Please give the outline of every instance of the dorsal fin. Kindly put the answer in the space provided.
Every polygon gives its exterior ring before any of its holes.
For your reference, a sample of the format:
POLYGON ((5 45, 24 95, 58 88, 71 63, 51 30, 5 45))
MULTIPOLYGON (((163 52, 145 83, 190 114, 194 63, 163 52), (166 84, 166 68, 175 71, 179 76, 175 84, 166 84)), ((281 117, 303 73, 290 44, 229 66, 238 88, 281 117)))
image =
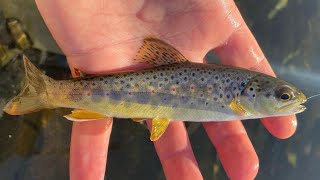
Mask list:
POLYGON ((151 37, 147 37, 143 40, 143 44, 140 48, 134 59, 135 62, 140 63, 145 63, 154 66, 159 66, 177 63, 182 62, 186 62, 188 61, 179 51, 169 44, 157 38, 150 36, 151 37))

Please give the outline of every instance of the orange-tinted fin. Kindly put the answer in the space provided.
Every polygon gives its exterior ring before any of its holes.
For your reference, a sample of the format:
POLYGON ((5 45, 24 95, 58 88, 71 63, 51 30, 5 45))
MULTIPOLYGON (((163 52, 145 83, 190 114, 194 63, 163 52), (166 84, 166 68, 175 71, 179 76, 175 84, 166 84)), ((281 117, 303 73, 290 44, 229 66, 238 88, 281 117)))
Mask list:
POLYGON ((107 118, 107 116, 102 114, 97 113, 92 111, 86 110, 73 110, 70 115, 63 116, 69 120, 74 121, 87 121, 103 119, 107 118))
POLYGON ((142 122, 148 120, 145 118, 133 118, 131 119, 135 122, 142 122))
POLYGON ((141 63, 145 63, 154 66, 159 66, 177 63, 182 62, 186 62, 188 61, 179 51, 169 44, 159 39, 149 36, 151 37, 147 37, 143 40, 143 44, 140 48, 134 59, 134 62, 141 63))
POLYGON ((76 68, 74 68, 74 72, 77 77, 82 77, 91 76, 82 71, 76 68))
POLYGON ((155 141, 159 139, 163 134, 167 128, 169 124, 170 121, 168 119, 164 118, 154 118, 152 121, 152 127, 150 139, 151 141, 155 141))
POLYGON ((229 105, 229 106, 233 112, 234 112, 240 116, 243 116, 248 115, 249 112, 242 106, 240 102, 235 99, 233 99, 229 105))

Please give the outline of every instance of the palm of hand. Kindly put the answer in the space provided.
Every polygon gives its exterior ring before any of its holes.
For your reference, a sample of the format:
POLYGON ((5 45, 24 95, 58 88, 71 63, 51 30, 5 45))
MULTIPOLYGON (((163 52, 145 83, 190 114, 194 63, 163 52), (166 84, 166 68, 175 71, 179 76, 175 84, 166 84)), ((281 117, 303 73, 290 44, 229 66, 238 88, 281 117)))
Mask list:
MULTIPOLYGON (((214 49, 223 63, 245 67, 273 74, 259 47, 245 24, 233 2, 222 0, 195 1, 191 0, 165 1, 135 1, 133 5, 131 1, 112 1, 108 2, 101 0, 93 3, 70 1, 37 2, 38 7, 56 41, 67 56, 70 65, 90 73, 98 73, 113 69, 117 69, 132 65, 132 60, 144 37, 148 35, 155 35, 173 45, 190 60, 201 62, 208 51, 214 49)), ((256 175, 258 168, 258 159, 250 141, 240 121, 224 123, 204 123, 205 128, 212 142, 215 146, 226 172, 231 179, 252 179, 256 175)), ((70 168, 71 178, 80 179, 98 178, 104 175, 104 170, 110 133, 110 120, 98 122, 77 123, 73 125, 70 168), (91 174, 86 173, 89 167, 91 174), (90 163, 84 160, 90 158, 90 163), (86 147, 90 143, 90 148, 86 147)), ((201 179, 201 175, 194 156, 191 147, 185 128, 181 122, 171 124, 162 138, 154 143, 166 175, 167 179, 201 179)), ((289 136, 295 131, 295 126, 290 125, 295 121, 294 117, 287 117, 277 121, 263 121, 268 130, 281 139, 289 136)))

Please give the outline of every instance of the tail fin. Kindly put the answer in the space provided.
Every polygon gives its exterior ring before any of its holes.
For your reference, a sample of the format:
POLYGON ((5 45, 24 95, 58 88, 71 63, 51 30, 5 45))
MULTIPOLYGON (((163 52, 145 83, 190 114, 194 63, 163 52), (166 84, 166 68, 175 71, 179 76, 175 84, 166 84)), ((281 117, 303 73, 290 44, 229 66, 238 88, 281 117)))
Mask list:
POLYGON ((9 102, 6 105, 3 110, 7 113, 11 115, 20 115, 38 111, 45 108, 50 108, 50 106, 48 102, 47 103, 46 83, 44 83, 50 79, 50 78, 42 73, 42 72, 35 67, 25 55, 23 55, 24 66, 25 70, 26 78, 25 84, 20 94, 15 97, 9 102))

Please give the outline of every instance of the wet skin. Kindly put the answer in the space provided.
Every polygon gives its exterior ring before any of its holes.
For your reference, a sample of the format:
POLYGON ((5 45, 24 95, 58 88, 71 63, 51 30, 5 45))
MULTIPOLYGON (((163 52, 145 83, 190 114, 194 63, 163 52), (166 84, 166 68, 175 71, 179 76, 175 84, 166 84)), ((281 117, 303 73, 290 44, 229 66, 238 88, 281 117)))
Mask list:
MULTIPOLYGON (((171 1, 135 1, 136 4, 116 1, 96 1, 89 4, 85 1, 42 1, 36 0, 37 5, 46 23, 55 39, 67 57, 71 69, 76 68, 88 73, 102 73, 127 69, 134 69, 132 58, 141 44, 141 40, 147 35, 153 34, 173 45, 188 59, 198 62, 202 62, 205 54, 212 49, 219 57, 222 63, 242 67, 272 75, 274 74, 258 45, 242 18, 234 2, 230 0, 192 1, 185 0, 171 1)), ((100 179, 104 177, 107 153, 112 123, 112 118, 105 120, 73 124, 70 163, 70 173, 71 179, 100 179)), ((206 131, 217 151, 224 168, 231 179, 253 179, 257 174, 259 165, 258 158, 242 124, 240 120, 231 122, 214 122, 203 123, 206 131)), ((167 179, 203 179, 199 169, 192 150, 186 130, 182 122, 171 123, 163 137, 154 143, 167 179)), ((261 119, 264 126, 276 137, 281 139, 290 137, 295 131, 297 123, 295 116, 261 119)))

